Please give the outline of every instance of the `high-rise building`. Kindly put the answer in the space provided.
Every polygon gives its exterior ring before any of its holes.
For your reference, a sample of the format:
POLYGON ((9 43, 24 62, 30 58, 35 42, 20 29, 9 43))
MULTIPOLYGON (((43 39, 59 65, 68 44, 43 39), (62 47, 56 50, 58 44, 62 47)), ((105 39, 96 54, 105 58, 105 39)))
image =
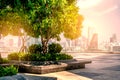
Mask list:
POLYGON ((96 33, 94 33, 91 40, 88 48, 91 49, 98 49, 98 34, 96 33))
POLYGON ((116 34, 113 34, 111 38, 110 36, 110 43, 114 43, 117 42, 117 38, 116 34))

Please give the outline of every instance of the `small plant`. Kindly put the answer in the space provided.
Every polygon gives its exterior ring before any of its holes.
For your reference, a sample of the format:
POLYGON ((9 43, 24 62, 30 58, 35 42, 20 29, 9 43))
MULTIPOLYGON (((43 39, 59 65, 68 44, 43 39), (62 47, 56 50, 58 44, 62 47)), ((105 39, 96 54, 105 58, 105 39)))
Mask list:
POLYGON ((9 76, 16 75, 18 73, 18 69, 12 65, 8 67, 4 67, 0 66, 0 77, 5 76, 9 76))
POLYGON ((19 52, 18 55, 19 61, 24 60, 24 56, 27 54, 23 52, 19 52))
POLYGON ((34 61, 47 61, 51 60, 51 54, 28 54, 29 56, 29 60, 34 61))
POLYGON ((0 53, 0 64, 2 62, 2 58, 0 53))
POLYGON ((7 63, 10 61, 6 58, 2 58, 0 61, 0 64, 7 63))
POLYGON ((48 47, 48 53, 60 53, 62 49, 62 46, 60 44, 56 43, 51 43, 53 44, 49 44, 48 47))
POLYGON ((25 59, 23 59, 26 53, 20 52, 15 52, 8 55, 8 57, 9 60, 20 60, 18 61, 23 60, 25 59))
POLYGON ((10 61, 6 58, 2 58, 0 53, 0 64, 4 63, 8 63, 10 61))
POLYGON ((45 54, 26 54, 26 58, 24 58, 29 60, 27 61, 54 61, 63 60, 72 59, 74 58, 70 55, 64 53, 60 53, 52 54, 49 53, 45 54))
POLYGON ((8 58, 10 60, 19 60, 19 57, 18 52, 15 52, 10 54, 9 53, 8 58))
POLYGON ((41 53, 42 49, 40 44, 32 44, 28 49, 29 52, 32 53, 41 53))
POLYGON ((4 76, 5 74, 4 69, 1 65, 0 67, 0 77, 4 76))
POLYGON ((24 53, 23 57, 22 55, 20 59, 22 60, 20 61, 30 61, 31 59, 30 58, 31 54, 29 53, 24 53))
POLYGON ((31 61, 40 61, 41 57, 41 55, 36 53, 37 54, 32 54, 31 52, 30 56, 29 56, 31 61))
POLYGON ((57 60, 65 60, 72 59, 74 58, 70 55, 63 53, 59 53, 61 54, 57 54, 56 59, 57 60))

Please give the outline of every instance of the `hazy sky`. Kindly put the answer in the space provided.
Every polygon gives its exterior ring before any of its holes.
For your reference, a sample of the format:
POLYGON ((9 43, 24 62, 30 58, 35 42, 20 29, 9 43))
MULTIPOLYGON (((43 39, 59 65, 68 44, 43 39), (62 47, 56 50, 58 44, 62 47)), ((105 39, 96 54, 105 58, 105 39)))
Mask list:
POLYGON ((80 8, 80 15, 81 13, 84 17, 84 21, 83 26, 84 26, 83 31, 83 35, 86 35, 87 37, 87 30, 89 26, 91 28, 91 32, 96 32, 98 33, 100 42, 103 41, 108 41, 111 36, 112 36, 112 34, 116 33, 117 37, 117 38, 120 42, 120 0, 78 0, 77 4, 80 8))

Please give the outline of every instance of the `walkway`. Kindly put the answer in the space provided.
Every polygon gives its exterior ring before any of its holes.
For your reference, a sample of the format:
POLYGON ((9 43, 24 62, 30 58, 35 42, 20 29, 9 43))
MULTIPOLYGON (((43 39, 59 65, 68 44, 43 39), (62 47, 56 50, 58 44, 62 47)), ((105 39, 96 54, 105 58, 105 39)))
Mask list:
POLYGON ((70 72, 83 76, 90 78, 94 80, 120 80, 120 75, 119 77, 120 73, 120 54, 95 54, 94 56, 94 53, 90 55, 89 53, 85 54, 90 56, 89 57, 92 56, 92 58, 88 58, 88 56, 86 59, 90 59, 92 60, 92 64, 90 64, 86 65, 86 68, 85 69, 71 70, 70 72))
MULTIPOLYGON (((52 73, 39 75, 36 76, 42 76, 57 77, 58 79, 59 80, 120 80, 120 54, 111 54, 95 53, 73 53, 72 55, 73 57, 79 59, 83 59, 81 60, 86 59, 84 60, 88 59, 92 60, 92 63, 91 64, 87 64, 85 69, 80 69, 65 71, 52 73)), ((26 74, 29 75, 35 75, 37 74, 26 74)))

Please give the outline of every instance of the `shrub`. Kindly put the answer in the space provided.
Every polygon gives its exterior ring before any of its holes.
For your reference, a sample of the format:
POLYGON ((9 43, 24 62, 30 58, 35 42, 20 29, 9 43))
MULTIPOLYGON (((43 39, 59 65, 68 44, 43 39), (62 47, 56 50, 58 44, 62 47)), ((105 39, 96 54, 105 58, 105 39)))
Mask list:
POLYGON ((51 60, 51 54, 28 54, 29 56, 29 60, 34 61, 47 61, 51 60))
POLYGON ((19 61, 20 60, 24 60, 25 59, 24 56, 28 53, 21 52, 16 53, 18 54, 19 61))
POLYGON ((74 58, 70 55, 63 53, 58 54, 56 56, 56 60, 65 60, 72 59, 74 58))
POLYGON ((9 76, 16 75, 18 73, 18 69, 12 65, 8 67, 1 67, 0 65, 0 77, 5 76, 9 76))
POLYGON ((42 49, 40 44, 32 44, 28 49, 29 52, 32 53, 41 53, 42 49))
POLYGON ((49 53, 45 54, 41 54, 35 53, 37 54, 28 53, 30 54, 26 54, 24 55, 22 61, 24 59, 26 61, 53 61, 64 60, 71 59, 74 58, 70 55, 63 53, 59 53, 53 54, 49 53))
POLYGON ((18 52, 13 52, 15 53, 11 53, 8 55, 8 59, 11 60, 19 60, 19 57, 18 52))
POLYGON ((30 61, 31 60, 30 57, 31 54, 29 53, 25 53, 21 58, 22 61, 30 61))
POLYGON ((15 52, 8 55, 8 57, 9 60, 24 60, 23 57, 24 59, 24 55, 27 53, 19 52, 15 52))
POLYGON ((0 64, 7 63, 10 61, 6 58, 2 58, 0 61, 0 64))
POLYGON ((48 53, 43 56, 45 56, 45 60, 48 61, 49 61, 53 60, 53 56, 50 54, 48 53))
POLYGON ((48 47, 48 53, 60 53, 62 49, 62 46, 60 44, 56 43, 51 43, 53 44, 49 44, 48 47))
POLYGON ((2 66, 0 66, 0 77, 4 76, 5 74, 4 70, 2 66))
POLYGON ((4 68, 5 76, 9 76, 16 75, 18 73, 18 69, 12 65, 8 67, 6 67, 4 68))
POLYGON ((8 59, 4 58, 1 57, 1 53, 0 56, 0 64, 4 63, 8 63, 10 61, 8 59))
POLYGON ((37 54, 29 53, 24 53, 14 52, 16 53, 12 53, 8 55, 8 59, 11 60, 15 60, 28 61, 45 61, 46 59, 45 55, 44 54, 40 54, 36 53, 37 54))
POLYGON ((31 52, 30 56, 29 56, 31 61, 39 61, 41 57, 40 56, 42 55, 35 53, 37 54, 32 54, 31 52))
POLYGON ((2 58, 0 53, 0 62, 2 62, 2 58))

